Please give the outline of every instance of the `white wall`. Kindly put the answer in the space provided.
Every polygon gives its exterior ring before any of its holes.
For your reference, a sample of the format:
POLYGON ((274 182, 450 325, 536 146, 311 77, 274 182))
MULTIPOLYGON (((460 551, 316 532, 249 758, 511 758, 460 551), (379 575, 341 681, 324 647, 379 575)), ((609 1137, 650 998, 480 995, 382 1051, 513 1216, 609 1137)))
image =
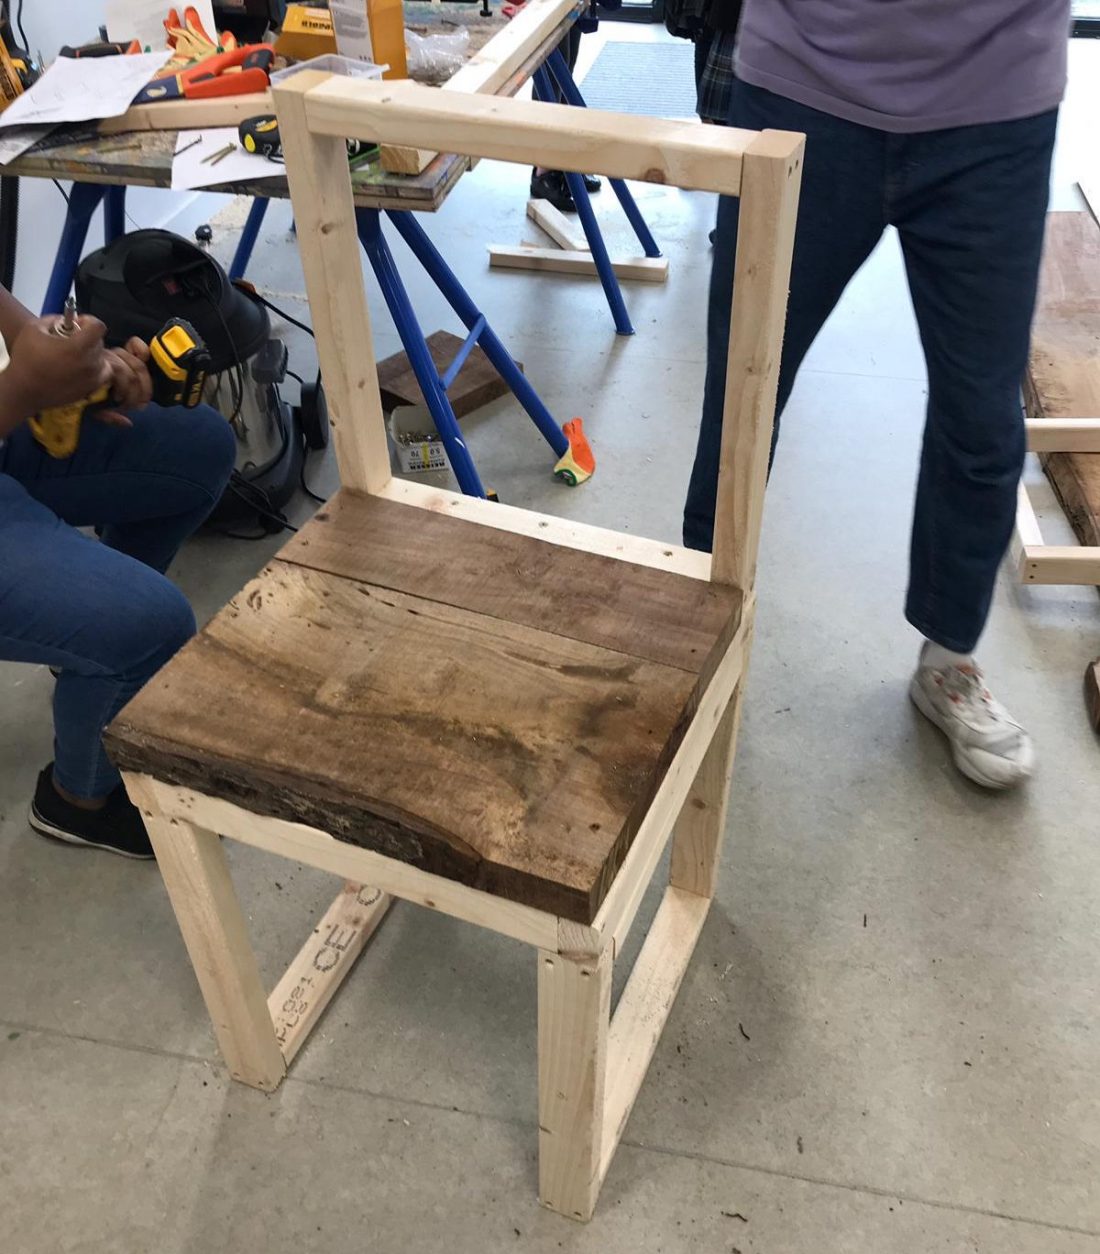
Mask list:
MULTIPOLYGON (((42 301, 64 219, 65 201, 51 181, 25 178, 21 180, 20 234, 16 265, 15 294, 36 313, 42 301)), ((105 18, 105 0, 24 0, 23 24, 33 53, 51 61, 62 44, 78 44, 93 40, 105 18)), ((127 193, 128 230, 146 226, 168 226, 186 235, 216 211, 220 197, 145 188, 130 188, 127 193)), ((102 245, 102 224, 98 214, 88 236, 88 250, 102 245)), ((170 6, 163 0, 165 13, 170 6)))

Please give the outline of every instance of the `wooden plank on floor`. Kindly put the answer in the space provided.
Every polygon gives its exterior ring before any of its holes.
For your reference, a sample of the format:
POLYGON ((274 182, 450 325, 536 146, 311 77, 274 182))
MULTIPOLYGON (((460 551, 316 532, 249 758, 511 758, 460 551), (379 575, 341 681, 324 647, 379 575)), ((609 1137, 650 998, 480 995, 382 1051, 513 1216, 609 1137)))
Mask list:
POLYGON ((532 198, 527 201, 527 216, 561 248, 577 252, 588 252, 589 246, 586 237, 576 220, 571 220, 548 200, 539 198, 532 198))
POLYGON ((591 553, 575 551, 365 494, 339 492, 279 553, 282 560, 533 627, 707 677, 739 622, 740 595, 733 589, 591 553))
MULTIPOLYGON (((599 277, 595 262, 589 252, 537 247, 529 245, 488 245, 490 267, 594 277, 599 277)), ((612 261, 612 269, 619 279, 659 283, 666 282, 670 265, 667 257, 652 258, 640 256, 612 261)))
MULTIPOLYGON (((460 419, 494 400, 509 394, 509 390, 481 348, 475 346, 447 393, 456 417, 460 419)), ((383 407, 387 412, 401 406, 427 404, 408 358, 403 351, 376 363, 383 407)), ((450 365, 463 344, 463 339, 447 331, 440 330, 427 337, 427 344, 437 371, 442 375, 450 365)), ((523 364, 517 361, 517 365, 522 372, 523 364)))
MULTIPOLYGON (((1088 212, 1054 212, 1049 214, 1025 393, 1029 416, 1034 420, 1100 418, 1100 228, 1088 212)), ((1044 467, 1079 541, 1086 546, 1100 546, 1100 453, 1048 453, 1043 458, 1044 467)))
POLYGON ((120 714, 107 733, 111 754, 124 768, 234 802, 254 812, 299 822, 489 893, 584 923, 591 922, 615 870, 627 853, 695 711, 699 681, 694 673, 553 633, 276 560, 167 665, 120 714))

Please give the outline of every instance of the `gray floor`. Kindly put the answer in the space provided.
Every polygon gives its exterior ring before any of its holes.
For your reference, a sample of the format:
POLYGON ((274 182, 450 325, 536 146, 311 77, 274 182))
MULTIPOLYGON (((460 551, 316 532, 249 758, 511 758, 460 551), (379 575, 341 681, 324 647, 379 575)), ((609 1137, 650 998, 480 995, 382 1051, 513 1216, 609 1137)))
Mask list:
MULTIPOLYGON (((724 1251, 743 1254, 897 1254, 968 1251, 1074 1254, 1100 1250, 1098 971, 1098 746, 1083 718, 1080 671, 1100 649, 1100 602, 1091 590, 1021 589, 1004 579, 982 654, 997 690, 1034 730, 1042 760, 1034 785, 1014 796, 985 796, 954 774, 939 736, 908 707, 904 688, 917 643, 901 617, 907 529, 924 396, 923 369, 894 240, 886 238, 814 348, 793 400, 766 511, 757 638, 720 892, 591 1224, 582 1228, 535 1205, 534 961, 525 947, 398 905, 277 1094, 266 1097, 227 1081, 156 868, 57 846, 32 836, 23 818, 36 771, 50 754, 49 675, 35 668, 0 666, 0 1247, 15 1254, 430 1251, 724 1251)), ((507 500, 674 540, 699 414, 711 198, 646 187, 638 197, 673 262, 668 287, 630 287, 637 337, 616 340, 598 288, 584 281, 487 273, 485 244, 524 238, 524 172, 484 163, 429 226, 561 418, 583 413, 601 465, 593 483, 571 492, 551 480, 549 453, 513 406, 499 403, 466 424, 478 464, 507 500)), ((230 854, 268 982, 273 982, 334 890, 328 878, 233 846, 230 854)), ((276 547, 201 538, 182 555, 177 576, 202 613, 212 613, 276 547)), ((1095 134, 1084 83, 1100 81, 1093 49, 1074 49, 1075 91, 1056 174, 1056 203, 1068 207, 1095 134)), ((272 214, 252 274, 300 315, 302 282, 283 207, 272 214)), ((426 283, 411 283, 426 327, 456 327, 426 283)), ((393 351, 396 335, 377 309, 379 350, 393 351)), ((234 211, 222 216, 219 249, 232 248, 234 211)))

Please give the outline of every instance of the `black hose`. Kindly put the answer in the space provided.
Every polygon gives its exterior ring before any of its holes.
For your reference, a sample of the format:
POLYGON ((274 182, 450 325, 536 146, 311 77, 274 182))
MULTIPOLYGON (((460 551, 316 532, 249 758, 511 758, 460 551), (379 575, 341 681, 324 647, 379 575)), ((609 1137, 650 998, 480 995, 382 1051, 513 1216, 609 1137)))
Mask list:
POLYGON ((10 291, 14 282, 18 236, 19 202, 19 178, 15 176, 0 177, 0 285, 10 291))

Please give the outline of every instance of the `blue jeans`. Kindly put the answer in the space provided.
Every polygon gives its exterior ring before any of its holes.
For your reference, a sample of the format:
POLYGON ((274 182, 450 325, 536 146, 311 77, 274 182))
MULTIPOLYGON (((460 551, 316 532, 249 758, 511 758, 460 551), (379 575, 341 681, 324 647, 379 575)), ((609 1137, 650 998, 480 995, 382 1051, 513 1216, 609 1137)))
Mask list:
MULTIPOLYGON (((906 617, 921 633, 948 649, 971 652, 986 622, 998 567, 1011 536, 1026 441, 1020 399, 1040 260, 1057 111, 1015 121, 900 136, 846 121, 738 81, 731 106, 731 125, 805 132, 808 137, 778 390, 777 423, 804 356, 847 285, 890 223, 897 227, 928 370, 929 396, 912 532, 906 617)), ((685 509, 684 543, 708 551, 712 541, 739 201, 723 197, 719 206, 708 316, 708 360, 702 426, 685 509)))
POLYGON ((127 431, 86 419, 77 453, 67 460, 51 459, 23 426, 0 449, 0 659, 49 665, 61 671, 54 694, 55 776, 61 787, 82 798, 104 797, 121 781, 102 748, 101 729, 195 631, 195 620, 185 597, 163 574, 183 541, 203 522, 219 498, 234 464, 235 440, 225 418, 205 406, 193 410, 149 408, 131 415, 135 426, 127 431), (101 542, 73 529, 95 525, 101 529, 101 542))

